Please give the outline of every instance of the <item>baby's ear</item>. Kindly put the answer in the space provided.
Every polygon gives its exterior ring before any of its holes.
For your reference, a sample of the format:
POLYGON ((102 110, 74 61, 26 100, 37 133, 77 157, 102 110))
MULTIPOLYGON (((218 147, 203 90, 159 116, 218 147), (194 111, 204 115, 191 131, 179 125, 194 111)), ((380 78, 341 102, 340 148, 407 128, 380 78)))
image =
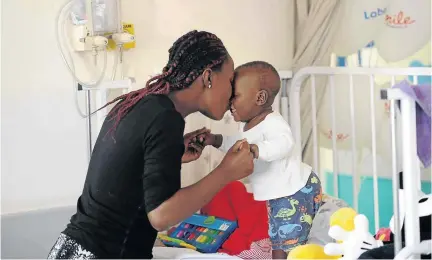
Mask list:
POLYGON ((257 92, 256 99, 256 104, 260 106, 265 105, 267 102, 269 98, 269 93, 265 90, 260 90, 257 92))

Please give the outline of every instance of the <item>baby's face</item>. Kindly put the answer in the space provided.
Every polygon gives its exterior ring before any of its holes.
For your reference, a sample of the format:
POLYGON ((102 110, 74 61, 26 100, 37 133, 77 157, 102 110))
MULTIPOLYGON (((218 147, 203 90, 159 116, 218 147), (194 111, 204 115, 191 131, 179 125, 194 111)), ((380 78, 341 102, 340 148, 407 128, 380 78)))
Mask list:
POLYGON ((231 100, 230 110, 233 117, 236 122, 247 122, 255 116, 260 108, 256 104, 256 100, 260 85, 259 77, 254 73, 246 68, 240 70, 236 72, 234 84, 233 96, 231 100))

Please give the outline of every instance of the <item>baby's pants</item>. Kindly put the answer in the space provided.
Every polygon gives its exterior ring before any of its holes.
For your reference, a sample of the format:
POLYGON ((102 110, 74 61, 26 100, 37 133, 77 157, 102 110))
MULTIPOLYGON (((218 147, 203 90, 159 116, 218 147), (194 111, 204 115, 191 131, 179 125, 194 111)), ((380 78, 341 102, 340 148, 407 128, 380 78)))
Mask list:
POLYGON ((267 206, 269 218, 269 234, 273 250, 282 250, 288 253, 290 251, 294 248, 300 245, 306 244, 312 224, 315 215, 321 205, 322 197, 322 191, 320 179, 314 172, 312 172, 304 188, 292 195, 267 201, 267 206))

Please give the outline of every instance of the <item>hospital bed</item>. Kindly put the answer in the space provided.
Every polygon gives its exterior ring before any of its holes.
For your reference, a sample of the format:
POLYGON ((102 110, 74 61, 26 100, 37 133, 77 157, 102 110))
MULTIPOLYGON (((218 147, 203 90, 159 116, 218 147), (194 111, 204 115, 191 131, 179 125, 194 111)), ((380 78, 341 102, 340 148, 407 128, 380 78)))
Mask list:
MULTIPOLYGON (((307 67, 296 73, 290 82, 289 103, 289 110, 285 108, 281 112, 291 124, 296 142, 301 143, 304 137, 299 128, 301 124, 300 109, 300 89, 309 85, 312 89, 320 87, 314 84, 316 77, 323 77, 329 79, 325 85, 329 90, 330 105, 335 103, 335 80, 340 77, 348 78, 348 83, 344 87, 351 92, 356 84, 355 79, 359 76, 366 77, 369 84, 365 86, 363 91, 369 91, 369 97, 365 102, 371 106, 370 117, 374 118, 375 103, 381 102, 381 91, 378 95, 374 90, 376 87, 373 79, 377 75, 385 75, 391 78, 391 85, 395 84, 401 77, 414 76, 414 83, 419 76, 430 76, 432 72, 431 68, 342 68, 320 67, 307 67)), ((2 216, 2 258, 45 258, 53 243, 74 211, 76 207, 68 207, 49 210, 43 210, 2 216)), ((416 147, 409 143, 415 141, 415 124, 411 124, 415 119, 414 101, 392 90, 382 90, 383 98, 401 101, 400 129, 405 141, 402 153, 404 169, 413 173, 405 175, 407 197, 398 199, 396 171, 396 132, 390 127, 396 124, 394 120, 396 112, 394 105, 390 107, 390 121, 388 133, 392 138, 392 146, 389 150, 392 160, 392 173, 394 208, 398 208, 399 200, 413 201, 419 180, 419 168, 417 164, 416 147)), ((374 211, 370 221, 374 221, 375 228, 379 227, 379 209, 381 202, 378 195, 378 176, 376 154, 376 126, 372 124, 371 129, 364 129, 356 128, 355 120, 351 120, 344 123, 349 125, 353 136, 362 131, 370 131, 372 149, 374 201, 373 205, 374 211)), ((171 259, 237 258, 224 255, 205 255, 191 250, 160 247, 155 247, 154 252, 155 258, 171 259)), ((407 203, 408 207, 406 218, 407 244, 412 245, 418 242, 418 225, 415 220, 419 215, 413 203, 407 203)), ((313 167, 320 170, 320 160, 318 142, 320 133, 317 117, 312 116, 313 167)), ((339 183, 337 177, 339 173, 338 167, 340 163, 336 155, 333 159, 333 180, 329 179, 332 183, 333 194, 338 195, 339 183)), ((338 150, 337 131, 333 131, 329 138, 332 152, 336 154, 338 150)), ((337 125, 337 112, 332 105, 327 117, 334 129, 337 125)), ((317 108, 315 96, 311 95, 309 104, 315 112, 317 108)), ((355 138, 350 138, 351 152, 355 154, 356 148, 355 138)), ((358 178, 352 178, 353 187, 360 187, 357 182, 358 178)), ((353 195, 354 201, 358 201, 358 190, 354 190, 353 195)), ((325 176, 321 176, 324 185, 330 185, 325 176)), ((349 95, 350 104, 355 104, 353 95, 349 95)), ((395 210, 395 219, 400 218, 395 210)), ((353 203, 353 207, 357 207, 357 203, 353 203)), ((395 236, 400 238, 400 233, 395 236)), ((300 153, 300 149, 295 152, 300 153)))
MULTIPOLYGON (((416 104, 414 100, 397 89, 390 88, 402 80, 410 78, 413 85, 417 85, 420 77, 429 77, 429 85, 432 68, 377 68, 307 67, 298 71, 290 82, 289 89, 289 112, 282 110, 283 116, 289 121, 292 128, 296 143, 303 143, 308 136, 303 136, 300 127, 302 123, 301 114, 302 105, 300 101, 300 95, 305 87, 311 88, 309 100, 304 106, 310 106, 311 111, 310 116, 312 130, 310 140, 312 144, 312 162, 314 169, 320 169, 321 158, 319 145, 323 139, 327 139, 327 145, 330 150, 332 171, 330 178, 321 170, 320 175, 325 191, 337 196, 342 195, 343 185, 349 186, 352 207, 359 211, 359 201, 367 200, 366 196, 359 200, 359 193, 362 188, 362 177, 358 170, 357 155, 359 143, 355 143, 359 136, 369 132, 369 138, 371 150, 372 194, 368 193, 368 197, 373 196, 371 213, 368 217, 370 222, 374 223, 371 233, 377 231, 380 226, 381 207, 389 205, 389 201, 381 201, 380 196, 383 192, 378 190, 384 186, 379 184, 380 177, 383 173, 378 171, 377 152, 379 142, 381 138, 389 138, 387 145, 380 153, 387 153, 389 166, 386 175, 390 177, 392 189, 386 191, 387 195, 393 198, 393 209, 395 222, 400 222, 399 209, 401 202, 406 205, 405 226, 406 247, 419 245, 419 215, 417 204, 412 202, 418 200, 418 193, 423 183, 430 194, 430 183, 425 182, 421 183, 420 173, 421 169, 417 155, 416 118, 416 104), (342 145, 350 154, 351 158, 343 158, 351 163, 351 176, 352 184, 345 185, 339 177, 341 161, 338 151, 342 145), (318 87, 326 87, 328 91, 324 98, 328 100, 327 105, 321 107, 322 111, 317 110, 318 103, 315 92, 318 87), (404 174, 404 184, 405 198, 399 198, 398 194, 399 180, 398 173, 401 170, 410 174, 404 174), (362 106, 362 110, 366 110, 370 115, 359 122, 355 116, 356 106, 362 106), (379 106, 386 107, 388 114, 388 119, 377 118, 377 110, 379 106), (388 78, 388 82, 380 90, 375 81, 380 77, 388 78), (385 133, 378 133, 377 123, 387 124, 381 126, 385 133), (347 105, 345 108, 338 107, 338 103, 345 100, 347 105), (348 94, 343 97, 336 97, 341 90, 348 94), (344 128, 348 134, 340 133, 338 128, 344 128), (332 131, 323 132, 323 124, 332 131), (396 106, 396 102, 400 102, 400 113, 396 106), (343 113, 348 114, 348 118, 340 118, 343 113), (318 80, 324 81, 324 84, 318 84, 318 80), (356 95, 362 95, 360 101, 356 95), (367 127, 363 123, 370 121, 367 127), (345 139, 345 145, 340 141, 345 139)), ((401 232, 395 232, 395 244, 398 251, 401 247, 401 232)), ((303 153, 297 145, 295 153, 299 155, 303 153)), ((432 178, 428 170, 429 176, 424 176, 426 180, 432 178)))
MULTIPOLYGON (((293 78, 282 75, 282 83, 288 90, 276 103, 276 107, 290 124, 297 143, 304 143, 306 136, 302 136, 300 127, 302 124, 300 94, 303 88, 308 87, 312 89, 308 105, 311 109, 311 119, 312 164, 314 169, 318 169, 325 192, 346 200, 358 212, 366 215, 371 223, 369 232, 373 234, 380 228, 389 226, 390 217, 394 217, 395 223, 399 223, 400 216, 399 211, 401 202, 407 206, 405 218, 406 246, 414 246, 419 243, 418 205, 411 202, 418 199, 418 192, 423 185, 429 193, 432 176, 425 176, 427 170, 423 172, 424 182, 420 177, 421 167, 418 161, 416 144, 415 101, 410 97, 391 87, 403 80, 410 78, 412 85, 418 84, 420 77, 430 77, 432 70, 427 68, 359 68, 307 67, 298 71, 293 78), (363 176, 358 166, 358 149, 361 145, 355 142, 360 137, 366 135, 370 148, 370 176, 363 176), (350 157, 342 163, 340 156, 331 156, 332 173, 323 172, 320 142, 324 139, 328 139, 326 144, 332 155, 336 155, 343 150, 347 151, 350 157), (318 87, 326 87, 328 91, 324 98, 328 100, 321 108, 321 115, 318 119, 318 103, 315 92, 318 87), (399 180, 398 173, 402 170, 411 174, 404 174, 404 183, 405 197, 399 198, 399 180), (341 172, 340 165, 348 163, 351 184, 342 179, 347 172, 341 172), (386 154, 388 167, 380 167, 378 157, 384 153, 386 154), (345 100, 347 118, 340 119, 341 113, 341 98, 345 100), (360 109, 368 116, 360 122, 356 118, 356 113, 360 109), (348 134, 340 136, 337 128, 343 123, 348 134), (323 132, 323 120, 332 131, 323 132), (387 114, 386 120, 380 116, 384 110, 387 114), (380 144, 382 138, 387 138, 388 143, 380 144), (400 101, 400 111, 396 106, 400 101), (346 96, 342 97, 340 92, 344 92, 346 96), (341 140, 346 140, 343 145, 341 140)), ((401 233, 396 231, 395 236, 396 251, 401 251, 401 233)), ((300 145, 294 153, 301 154, 300 145)))

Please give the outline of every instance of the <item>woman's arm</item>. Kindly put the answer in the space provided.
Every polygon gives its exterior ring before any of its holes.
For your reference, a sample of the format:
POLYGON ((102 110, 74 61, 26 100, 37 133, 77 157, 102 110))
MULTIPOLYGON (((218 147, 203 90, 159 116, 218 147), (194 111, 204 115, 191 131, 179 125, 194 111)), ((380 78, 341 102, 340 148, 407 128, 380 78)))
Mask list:
POLYGON ((165 230, 192 215, 204 206, 227 184, 235 180, 238 180, 248 176, 253 172, 253 156, 250 150, 249 144, 244 140, 239 140, 234 145, 227 153, 218 167, 205 177, 198 182, 190 186, 181 189, 159 206, 148 213, 148 217, 153 227, 159 231, 165 230))
POLYGON ((181 189, 170 198, 153 210, 148 213, 148 217, 150 222, 155 229, 159 231, 165 230, 174 225, 180 222, 195 213, 209 202, 229 181, 221 168, 217 167, 208 175, 198 182, 190 186, 181 189))
POLYGON ((164 230, 190 216, 210 201, 211 198, 227 183, 247 176, 253 172, 253 159, 248 143, 242 145, 242 141, 237 142, 228 152, 219 166, 207 176, 197 183, 188 187, 180 189, 180 180, 181 160, 184 150, 183 137, 184 125, 184 121, 178 113, 167 111, 158 116, 147 133, 143 143, 144 155, 144 168, 142 181, 143 183, 144 206, 151 224, 156 230, 164 230))
POLYGON ((220 134, 211 134, 213 139, 211 145, 216 148, 222 151, 223 152, 227 152, 235 143, 236 142, 241 139, 241 136, 239 134, 231 136, 224 136, 220 134))

